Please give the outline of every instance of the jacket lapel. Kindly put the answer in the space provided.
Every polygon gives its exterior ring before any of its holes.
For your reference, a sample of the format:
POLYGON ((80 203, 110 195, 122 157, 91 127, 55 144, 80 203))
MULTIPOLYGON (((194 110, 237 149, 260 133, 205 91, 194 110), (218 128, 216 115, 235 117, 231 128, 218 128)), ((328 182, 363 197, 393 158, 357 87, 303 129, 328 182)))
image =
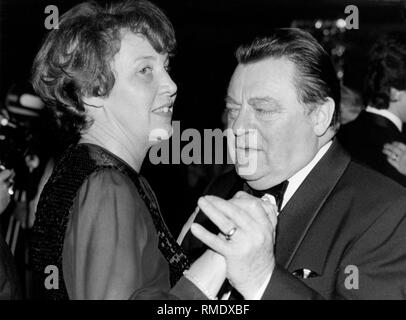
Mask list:
MULTIPOLYGON (((283 266, 287 269, 316 217, 350 162, 350 157, 342 148, 336 140, 324 156, 309 174, 289 201, 279 215, 276 237, 275 255, 277 263, 283 266)), ((312 264, 315 269, 320 269, 324 258, 324 253, 318 252, 312 258, 312 264)), ((313 270, 317 272, 321 270, 313 270)))

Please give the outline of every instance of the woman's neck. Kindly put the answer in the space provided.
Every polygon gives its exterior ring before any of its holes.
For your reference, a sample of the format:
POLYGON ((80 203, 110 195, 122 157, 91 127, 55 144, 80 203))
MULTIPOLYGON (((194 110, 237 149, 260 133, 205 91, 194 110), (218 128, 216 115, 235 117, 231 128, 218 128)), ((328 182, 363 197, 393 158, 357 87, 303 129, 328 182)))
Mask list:
POLYGON ((144 159, 148 150, 148 148, 140 143, 136 143, 135 138, 133 142, 123 134, 120 136, 111 133, 109 129, 99 125, 95 121, 87 131, 82 134, 79 143, 89 143, 97 145, 105 149, 114 154, 123 160, 137 172, 139 173, 144 159))

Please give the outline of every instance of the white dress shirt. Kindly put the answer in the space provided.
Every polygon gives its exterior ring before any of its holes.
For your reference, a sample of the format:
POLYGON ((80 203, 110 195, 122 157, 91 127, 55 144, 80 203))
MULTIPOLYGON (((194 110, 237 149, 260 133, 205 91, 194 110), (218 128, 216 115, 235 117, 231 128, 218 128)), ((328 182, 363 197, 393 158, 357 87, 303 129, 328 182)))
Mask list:
POLYGON ((392 122, 399 130, 401 133, 402 129, 402 120, 396 115, 390 111, 386 109, 379 109, 369 106, 367 106, 365 110, 367 112, 379 115, 386 118, 392 122))

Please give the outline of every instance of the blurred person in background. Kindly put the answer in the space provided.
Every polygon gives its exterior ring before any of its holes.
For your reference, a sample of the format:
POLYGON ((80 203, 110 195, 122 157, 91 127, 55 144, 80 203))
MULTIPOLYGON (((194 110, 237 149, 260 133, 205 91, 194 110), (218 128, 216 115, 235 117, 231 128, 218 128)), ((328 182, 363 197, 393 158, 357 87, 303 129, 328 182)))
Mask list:
POLYGON ((0 215, 2 214, 9 204, 10 202, 11 197, 10 190, 10 184, 12 181, 14 174, 14 170, 4 169, 0 171, 0 215))
MULTIPOLYGON (((13 257, 8 246, 4 240, 1 231, 0 233, 0 299, 19 299, 22 297, 20 284, 17 273, 13 257)), ((0 215, 5 211, 10 202, 10 182, 13 178, 14 174, 13 170, 4 169, 0 173, 0 215)))
POLYGON ((341 85, 341 114, 340 123, 343 125, 356 119, 359 114, 362 110, 362 99, 360 95, 355 91, 346 86, 341 85))
POLYGON ((403 142, 402 124, 406 121, 406 39, 404 35, 392 34, 383 37, 374 44, 369 54, 368 68, 365 80, 364 99, 366 107, 355 120, 341 127, 338 135, 338 139, 354 158, 364 163, 406 187, 406 177, 395 168, 400 158, 400 150, 384 146, 393 142, 403 142))

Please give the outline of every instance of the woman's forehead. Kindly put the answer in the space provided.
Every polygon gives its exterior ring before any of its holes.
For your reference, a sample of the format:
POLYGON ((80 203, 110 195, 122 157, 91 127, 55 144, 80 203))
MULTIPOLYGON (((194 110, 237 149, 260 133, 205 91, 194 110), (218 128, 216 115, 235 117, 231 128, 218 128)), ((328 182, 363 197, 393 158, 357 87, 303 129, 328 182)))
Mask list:
POLYGON ((124 33, 121 40, 120 49, 115 58, 117 62, 121 60, 122 62, 127 63, 133 64, 140 60, 144 59, 155 60, 161 60, 165 61, 168 57, 168 53, 159 53, 154 49, 149 41, 145 36, 128 31, 129 32, 124 33))

